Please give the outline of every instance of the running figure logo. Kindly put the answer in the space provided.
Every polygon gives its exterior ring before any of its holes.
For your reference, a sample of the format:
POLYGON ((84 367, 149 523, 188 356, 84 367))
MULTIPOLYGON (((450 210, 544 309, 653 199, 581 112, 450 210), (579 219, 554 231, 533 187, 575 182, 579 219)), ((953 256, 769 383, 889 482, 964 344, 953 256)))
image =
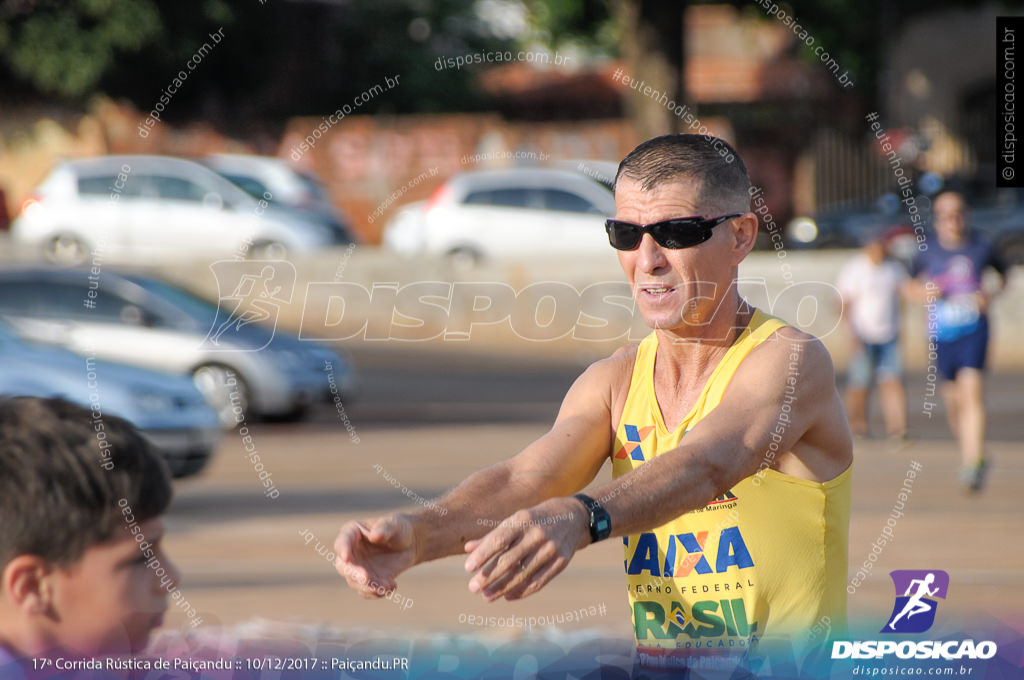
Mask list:
POLYGON ((946 599, 949 583, 949 574, 941 570, 897 570, 890 573, 896 589, 896 598, 893 611, 887 623, 880 632, 885 633, 920 633, 929 629, 933 624, 938 603, 934 598, 946 599))
POLYGON ((202 346, 207 350, 257 351, 269 345, 275 332, 281 305, 291 303, 296 281, 296 270, 290 262, 277 260, 271 261, 247 261, 221 260, 210 265, 218 285, 219 296, 217 312, 202 346))

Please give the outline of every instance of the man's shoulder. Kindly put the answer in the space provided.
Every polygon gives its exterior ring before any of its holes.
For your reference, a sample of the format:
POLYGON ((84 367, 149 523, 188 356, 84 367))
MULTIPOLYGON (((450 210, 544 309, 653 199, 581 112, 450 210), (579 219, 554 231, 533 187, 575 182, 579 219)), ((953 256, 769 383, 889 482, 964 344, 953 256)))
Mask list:
POLYGON ((583 378, 596 383, 602 383, 613 388, 619 386, 624 382, 628 385, 639 349, 640 343, 632 343, 616 349, 613 353, 590 364, 584 372, 583 378))
POLYGON ((631 373, 639 351, 640 343, 636 342, 620 347, 608 356, 594 362, 591 366, 600 371, 610 373, 608 374, 627 372, 631 373))
POLYGON ((789 324, 784 324, 750 353, 756 356, 756 361, 743 362, 757 369, 757 373, 776 374, 781 367, 784 371, 780 377, 784 379, 788 373, 799 372, 802 381, 817 381, 824 380, 830 384, 834 379, 834 370, 831 355, 820 339, 814 335, 789 324))

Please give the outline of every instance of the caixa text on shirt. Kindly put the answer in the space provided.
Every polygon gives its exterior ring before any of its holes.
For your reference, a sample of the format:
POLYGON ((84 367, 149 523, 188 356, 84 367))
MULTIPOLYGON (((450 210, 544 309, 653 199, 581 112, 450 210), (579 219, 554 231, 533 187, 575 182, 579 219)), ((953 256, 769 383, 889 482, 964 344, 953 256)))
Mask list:
MULTIPOLYGON (((709 531, 691 532, 669 535, 663 551, 657 535, 649 532, 639 534, 630 559, 625 562, 626 575, 649 575, 655 577, 685 577, 693 573, 700 574, 723 573, 732 567, 743 569, 755 566, 754 562, 745 543, 739 528, 734 526, 722 529, 718 538, 714 570, 704 553, 709 535, 709 531), (658 558, 664 554, 664 562, 658 558)), ((628 536, 623 541, 628 553, 630 546, 628 536)))

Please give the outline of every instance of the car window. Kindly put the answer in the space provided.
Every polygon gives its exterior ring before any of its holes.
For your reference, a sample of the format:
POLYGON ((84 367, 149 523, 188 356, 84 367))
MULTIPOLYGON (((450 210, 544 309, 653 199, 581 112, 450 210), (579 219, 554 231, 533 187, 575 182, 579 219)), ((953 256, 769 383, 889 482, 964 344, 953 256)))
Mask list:
POLYGON ((5 281, 0 284, 0 311, 11 315, 26 314, 37 314, 41 306, 45 304, 46 287, 34 283, 17 281, 5 281))
MULTIPOLYGON (((208 326, 216 320, 218 312, 218 306, 185 290, 156 279, 140 278, 131 278, 130 280, 144 288, 156 298, 163 302, 180 314, 192 319, 197 323, 208 326)), ((170 316, 169 312, 163 311, 158 316, 159 320, 164 320, 164 314, 170 316)))
POLYGON ((60 282, 14 281, 0 284, 0 312, 17 315, 56 319, 63 319, 112 323, 130 323, 141 324, 144 318, 151 318, 151 314, 142 310, 130 301, 102 286, 90 290, 89 283, 60 282))
POLYGON ((504 188, 471 192, 466 196, 465 203, 470 204, 522 208, 543 208, 543 200, 539 190, 524 188, 504 188))
MULTIPOLYGON (((20 314, 50 318, 63 318, 80 315, 83 311, 92 312, 93 308, 86 309, 86 297, 89 286, 57 282, 13 281, 0 284, 0 295, 3 299, 0 308, 12 314, 20 314)), ((97 301, 101 290, 97 289, 97 297, 89 298, 90 305, 97 301)))
POLYGON ((99 196, 107 199, 116 194, 119 198, 136 198, 144 194, 145 178, 129 175, 127 177, 105 174, 106 175, 83 176, 78 178, 78 191, 80 195, 87 197, 94 197, 99 196))
POLYGON ((549 210, 592 213, 601 212, 598 208, 586 199, 573 193, 558 189, 545 189, 543 192, 545 208, 549 210))
POLYGON ((329 202, 329 197, 325 189, 318 179, 309 176, 300 171, 296 171, 296 175, 306 191, 316 200, 324 202, 329 202))
POLYGON ((208 191, 203 187, 193 182, 178 177, 164 176, 153 176, 158 196, 162 199, 183 201, 202 202, 208 191))
POLYGON ((255 198, 264 198, 267 191, 266 185, 259 181, 249 176, 236 174, 222 173, 225 177, 245 191, 246 193, 255 198))

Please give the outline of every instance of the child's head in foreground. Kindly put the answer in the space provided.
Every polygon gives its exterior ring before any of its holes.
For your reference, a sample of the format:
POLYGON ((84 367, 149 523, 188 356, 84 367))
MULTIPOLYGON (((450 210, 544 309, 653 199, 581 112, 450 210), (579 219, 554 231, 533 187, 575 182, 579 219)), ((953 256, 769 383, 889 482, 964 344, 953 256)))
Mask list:
POLYGON ((91 411, 59 399, 15 398, 0 397, 0 645, 18 656, 37 656, 58 651, 83 656, 114 654, 140 650, 147 644, 150 632, 161 624, 169 589, 177 585, 178 575, 159 545, 164 530, 160 517, 170 502, 172 491, 168 470, 156 451, 126 420, 104 414, 95 420, 91 411), (166 567, 174 586, 160 580, 145 561, 154 556, 166 567))

